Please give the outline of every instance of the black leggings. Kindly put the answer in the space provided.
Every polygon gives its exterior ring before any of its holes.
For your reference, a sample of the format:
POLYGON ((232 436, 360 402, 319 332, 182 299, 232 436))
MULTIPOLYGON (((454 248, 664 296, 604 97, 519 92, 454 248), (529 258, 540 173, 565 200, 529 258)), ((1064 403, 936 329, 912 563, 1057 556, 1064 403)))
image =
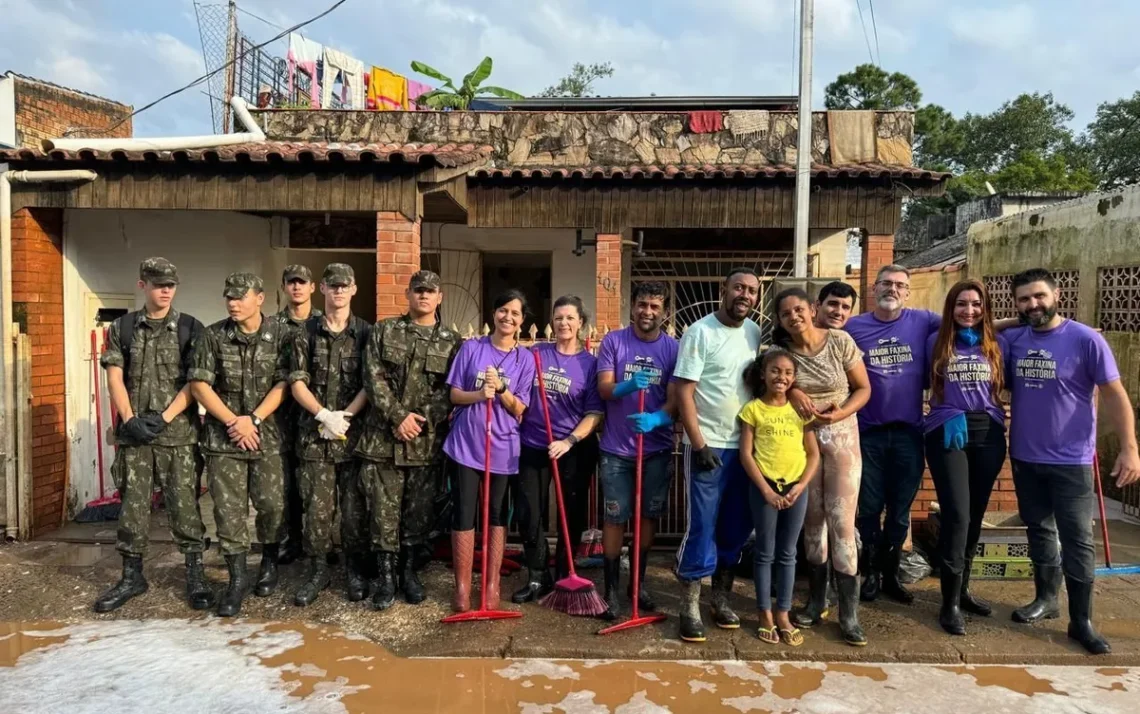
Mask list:
MULTIPOLYGON (((469 531, 475 529, 482 516, 482 501, 480 497, 480 489, 483 479, 483 472, 453 462, 453 479, 454 517, 453 529, 457 531, 469 531)), ((508 480, 514 476, 502 475, 491 473, 490 507, 489 512, 491 526, 505 526, 507 522, 507 502, 505 497, 507 490, 508 480)))
POLYGON ((1005 460, 1007 446, 1004 428, 985 412, 971 412, 966 414, 968 439, 963 450, 945 450, 943 443, 943 428, 939 427, 926 435, 926 457, 936 489, 940 507, 939 555, 942 567, 955 575, 962 575, 967 559, 972 561, 979 538, 981 527, 995 481, 1005 460))
MULTIPOLYGON (((522 445, 519 474, 511 479, 513 499, 515 503, 520 532, 526 547, 529 568, 539 570, 545 567, 547 558, 545 535, 552 519, 557 519, 556 510, 552 516, 548 511, 552 474, 550 460, 546 449, 537 449, 522 445)), ((558 460, 558 465, 566 511, 572 550, 576 549, 587 524, 589 484, 597 463, 596 440, 591 436, 577 444, 558 460)), ((559 529, 557 541, 556 567, 564 568, 566 559, 563 540, 559 529)))

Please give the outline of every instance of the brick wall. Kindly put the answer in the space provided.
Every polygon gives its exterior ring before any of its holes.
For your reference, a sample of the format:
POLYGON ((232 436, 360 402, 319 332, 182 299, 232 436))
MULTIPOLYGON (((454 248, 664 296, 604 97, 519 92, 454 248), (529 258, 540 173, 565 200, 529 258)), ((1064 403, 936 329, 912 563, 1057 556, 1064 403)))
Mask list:
POLYGON ((59 527, 66 495, 67 451, 65 408, 65 378, 64 319, 62 277, 62 236, 63 212, 59 209, 21 209, 12 216, 12 286, 14 311, 22 330, 31 337, 33 413, 32 533, 36 535, 59 527))
POLYGON ((858 291, 862 301, 862 311, 871 311, 874 307, 874 299, 872 288, 880 268, 893 262, 894 246, 894 235, 865 235, 862 244, 862 254, 860 270, 860 285, 858 291))
POLYGON ((607 326, 612 330, 616 330, 625 321, 622 309, 622 286, 624 286, 622 268, 622 234, 598 234, 596 249, 597 280, 596 291, 596 315, 595 323, 601 331, 607 326))
POLYGON ((132 107, 91 95, 33 79, 15 77, 15 120, 17 145, 38 149, 43 139, 69 136, 130 137, 132 133, 132 121, 127 119, 112 131, 104 131, 131 113, 132 107))
POLYGON ((420 269, 421 222, 408 219, 400 212, 378 212, 377 217, 377 235, 376 320, 403 314, 408 309, 405 295, 410 277, 420 269))

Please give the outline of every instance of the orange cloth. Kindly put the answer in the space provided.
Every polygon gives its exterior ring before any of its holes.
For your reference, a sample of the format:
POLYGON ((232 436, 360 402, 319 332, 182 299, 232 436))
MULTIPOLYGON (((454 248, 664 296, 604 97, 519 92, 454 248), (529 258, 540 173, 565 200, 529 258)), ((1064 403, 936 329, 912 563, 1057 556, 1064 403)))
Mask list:
POLYGON ((372 67, 367 96, 370 107, 380 111, 405 111, 409 110, 408 95, 408 83, 406 78, 383 68, 372 67))

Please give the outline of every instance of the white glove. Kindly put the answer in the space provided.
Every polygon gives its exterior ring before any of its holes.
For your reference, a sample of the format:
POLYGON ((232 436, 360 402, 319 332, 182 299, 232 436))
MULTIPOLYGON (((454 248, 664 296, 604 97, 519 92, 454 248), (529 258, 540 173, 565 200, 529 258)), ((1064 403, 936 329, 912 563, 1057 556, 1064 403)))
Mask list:
POLYGON ((322 424, 318 426, 318 433, 321 438, 327 440, 339 440, 343 441, 348 439, 343 435, 338 436, 327 429, 325 425, 322 424))
POLYGON ((342 411, 332 411, 322 408, 315 417, 319 424, 319 433, 323 438, 330 439, 344 439, 350 425, 348 412, 342 411))

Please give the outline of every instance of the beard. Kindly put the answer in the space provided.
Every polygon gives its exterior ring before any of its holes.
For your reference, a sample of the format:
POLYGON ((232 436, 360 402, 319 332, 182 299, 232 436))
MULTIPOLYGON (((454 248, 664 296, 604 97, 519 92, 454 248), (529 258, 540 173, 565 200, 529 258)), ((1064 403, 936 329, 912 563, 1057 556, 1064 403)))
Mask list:
POLYGON ((884 296, 877 299, 877 306, 883 309, 892 311, 900 308, 902 304, 901 300, 895 297, 888 296, 884 296))
POLYGON ((724 308, 726 313, 731 316, 740 319, 747 317, 754 307, 749 301, 736 301, 731 303, 725 303, 724 308))
POLYGON ((1052 305, 1033 312, 1027 311, 1019 311, 1019 316, 1022 323, 1028 324, 1033 327, 1040 327, 1045 325, 1052 321, 1057 313, 1057 309, 1056 305, 1052 305))

